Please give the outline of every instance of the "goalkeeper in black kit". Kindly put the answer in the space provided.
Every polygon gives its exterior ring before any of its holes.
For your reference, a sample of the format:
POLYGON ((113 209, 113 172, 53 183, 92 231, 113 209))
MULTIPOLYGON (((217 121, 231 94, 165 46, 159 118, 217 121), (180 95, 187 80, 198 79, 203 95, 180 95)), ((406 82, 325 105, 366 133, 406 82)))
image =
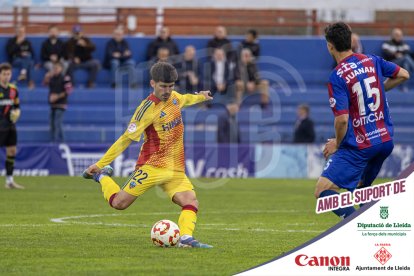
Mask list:
POLYGON ((16 153, 17 133, 15 124, 20 116, 20 112, 18 92, 16 86, 10 83, 12 72, 12 68, 10 64, 6 63, 2 63, 0 66, 0 147, 6 147, 6 159, 5 163, 6 175, 6 182, 5 187, 9 189, 24 189, 24 187, 16 183, 13 178, 13 173, 16 153))

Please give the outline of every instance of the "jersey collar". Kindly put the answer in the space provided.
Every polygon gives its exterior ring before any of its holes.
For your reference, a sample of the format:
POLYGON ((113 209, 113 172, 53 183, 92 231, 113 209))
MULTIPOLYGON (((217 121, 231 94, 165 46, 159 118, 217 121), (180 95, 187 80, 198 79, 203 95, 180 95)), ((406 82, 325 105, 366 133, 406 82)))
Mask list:
POLYGON ((341 64, 343 62, 350 58, 355 56, 356 54, 357 53, 352 53, 352 54, 344 58, 337 63, 337 66, 341 64))
POLYGON ((160 99, 156 97, 153 93, 151 93, 148 98, 148 99, 152 101, 156 104, 160 103, 161 101, 160 99))

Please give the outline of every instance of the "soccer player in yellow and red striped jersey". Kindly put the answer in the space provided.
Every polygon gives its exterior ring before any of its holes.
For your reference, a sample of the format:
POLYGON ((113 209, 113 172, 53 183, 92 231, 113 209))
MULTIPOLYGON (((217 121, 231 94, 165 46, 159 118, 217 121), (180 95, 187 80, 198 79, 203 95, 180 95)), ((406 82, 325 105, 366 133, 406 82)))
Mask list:
POLYGON ((210 248, 212 246, 198 242, 192 237, 197 218, 198 204, 194 188, 185 173, 184 142, 183 144, 184 128, 181 113, 181 108, 212 99, 209 91, 202 91, 194 95, 190 94, 182 95, 173 90, 174 84, 178 77, 176 69, 170 63, 160 62, 151 67, 151 85, 154 89, 153 93, 144 100, 136 110, 125 133, 112 145, 106 153, 97 163, 90 166, 83 175, 87 178, 93 178, 101 184, 103 193, 105 198, 113 208, 120 210, 126 209, 141 195, 153 186, 158 185, 166 192, 173 202, 183 207, 178 222, 180 230, 180 239, 179 246, 186 247, 210 248), (121 190, 111 177, 113 168, 107 166, 134 141, 139 141, 143 133, 144 140, 135 169, 121 190))

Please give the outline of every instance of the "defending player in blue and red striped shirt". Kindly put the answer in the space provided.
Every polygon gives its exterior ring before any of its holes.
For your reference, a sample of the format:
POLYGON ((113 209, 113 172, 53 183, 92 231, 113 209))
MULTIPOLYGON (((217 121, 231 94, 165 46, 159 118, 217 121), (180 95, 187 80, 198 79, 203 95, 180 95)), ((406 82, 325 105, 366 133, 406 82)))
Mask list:
MULTIPOLYGON (((378 174, 384 161, 391 153, 394 147, 392 139, 393 135, 393 127, 385 92, 395 87, 410 78, 408 72, 404 69, 393 63, 384 60, 378 56, 353 53, 351 49, 351 30, 347 24, 340 22, 328 26, 325 30, 328 50, 338 64, 330 75, 328 87, 330 105, 335 117, 335 138, 328 140, 323 151, 324 156, 328 159, 323 172, 317 183, 315 193, 316 198, 338 194, 339 189, 354 190, 358 187, 365 187, 370 186, 378 174)), ((344 219, 355 211, 354 207, 339 208, 333 212, 344 219)))

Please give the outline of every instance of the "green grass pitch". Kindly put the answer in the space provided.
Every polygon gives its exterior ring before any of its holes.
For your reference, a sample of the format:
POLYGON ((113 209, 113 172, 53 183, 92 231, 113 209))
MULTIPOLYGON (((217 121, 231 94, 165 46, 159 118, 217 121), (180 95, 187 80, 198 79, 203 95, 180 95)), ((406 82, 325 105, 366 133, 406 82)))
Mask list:
MULTIPOLYGON (((104 199, 98 183, 76 177, 51 176, 47 177, 21 177, 16 180, 26 186, 26 190, 8 190, 1 188, 0 199, 0 275, 75 275, 96 274, 105 275, 230 275, 247 269, 276 257, 313 238, 339 221, 333 214, 316 215, 313 195, 315 180, 228 179, 219 181, 202 179, 194 180, 200 205, 198 220, 195 237, 202 241, 213 245, 214 249, 157 248, 150 241, 150 229, 155 222, 161 219, 169 219, 177 222, 180 208, 169 201, 159 189, 151 189, 125 211, 112 210, 104 199)), ((117 182, 121 184, 124 179, 117 178, 117 182)))

